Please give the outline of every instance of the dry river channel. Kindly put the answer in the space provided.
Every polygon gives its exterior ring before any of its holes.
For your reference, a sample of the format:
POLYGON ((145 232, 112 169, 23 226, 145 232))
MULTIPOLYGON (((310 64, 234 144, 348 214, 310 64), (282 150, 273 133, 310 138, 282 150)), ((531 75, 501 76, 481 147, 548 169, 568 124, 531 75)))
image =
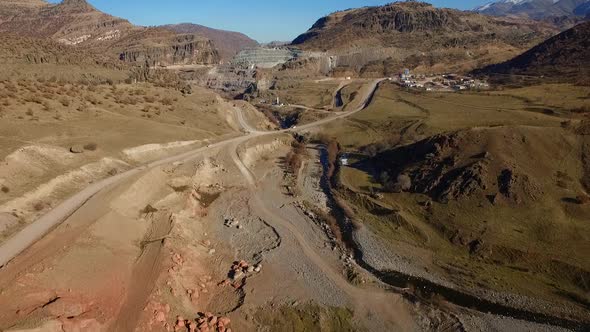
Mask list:
MULTIPOLYGON (((162 165, 192 160, 212 149, 229 147, 234 161, 249 184, 252 191, 256 192, 256 180, 253 174, 242 162, 236 152, 237 147, 256 137, 286 133, 302 132, 323 125, 332 121, 350 116, 365 109, 371 102, 375 93, 383 79, 372 81, 363 101, 356 109, 295 128, 272 131, 260 131, 248 124, 241 110, 235 107, 236 116, 241 126, 247 134, 219 142, 178 155, 162 159, 133 169, 93 184, 63 202, 51 211, 22 230, 0 246, 0 283, 12 280, 11 276, 25 270, 32 263, 19 263, 11 264, 11 261, 94 198, 100 199, 100 193, 133 176, 162 165)), ((399 292, 413 301, 428 301, 423 298, 399 289, 412 285, 423 294, 440 294, 449 302, 457 306, 485 313, 490 313, 527 321, 563 327, 578 331, 586 331, 590 325, 589 321, 577 321, 521 309, 487 300, 456 289, 450 288, 425 279, 393 271, 381 271, 374 268, 364 261, 363 254, 354 241, 353 230, 349 222, 334 203, 329 188, 324 185, 328 198, 332 201, 330 205, 338 219, 345 239, 353 253, 356 263, 362 268, 387 285, 391 286, 391 292, 399 292)), ((359 300, 363 307, 370 306, 370 301, 373 296, 387 296, 387 294, 371 294, 346 282, 339 274, 326 267, 320 255, 309 245, 296 227, 279 217, 275 216, 265 208, 265 202, 255 195, 255 203, 258 209, 292 233, 308 258, 346 293, 359 300)))

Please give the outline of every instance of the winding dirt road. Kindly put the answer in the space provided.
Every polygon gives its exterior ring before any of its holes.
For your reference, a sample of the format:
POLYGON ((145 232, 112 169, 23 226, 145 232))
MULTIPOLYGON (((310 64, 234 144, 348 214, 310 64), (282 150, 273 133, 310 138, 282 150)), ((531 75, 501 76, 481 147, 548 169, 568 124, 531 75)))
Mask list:
MULTIPOLYGON (((42 261, 54 251, 70 242, 97 218, 98 212, 109 208, 106 203, 113 188, 119 187, 129 180, 157 167, 174 163, 190 161, 213 149, 227 148, 237 166, 252 190, 256 193, 257 187, 255 177, 239 158, 237 148, 242 144, 257 137, 284 133, 305 131, 354 114, 363 110, 370 102, 381 80, 375 80, 371 84, 362 103, 355 110, 292 129, 273 131, 261 131, 251 126, 246 120, 241 110, 234 107, 235 116, 246 134, 143 165, 94 183, 67 199, 43 216, 0 245, 0 286, 11 283, 19 274, 42 261), (59 225, 66 220, 73 226, 66 232, 51 232, 59 225), (30 247, 38 241, 40 245, 30 247), (10 262, 17 257, 15 263, 10 262)), ((370 293, 352 286, 336 271, 327 266, 321 256, 309 244, 298 229, 282 217, 266 208, 263 201, 257 193, 254 202, 257 210, 270 220, 284 226, 295 238, 309 260, 323 272, 340 288, 358 303, 368 315, 371 299, 382 297, 384 293, 370 293)), ((154 278, 147 278, 146 288, 138 284, 132 289, 113 325, 117 329, 131 330, 137 319, 149 290, 149 280, 154 278)), ((134 268, 134 276, 138 273, 142 275, 152 273, 152 267, 158 264, 159 246, 148 246, 140 258, 140 268, 134 268)), ((394 306, 383 305, 379 306, 383 312, 380 316, 395 317, 394 306)), ((152 230, 158 234, 165 233, 169 223, 157 223, 161 229, 152 230)), ((395 299, 388 298, 378 302, 391 304, 395 299)))
POLYGON ((383 79, 373 81, 367 96, 361 106, 353 111, 301 126, 296 129, 291 129, 269 132, 257 130, 247 123, 242 113, 238 108, 233 108, 240 124, 248 134, 216 143, 181 154, 165 158, 127 171, 94 183, 71 197, 67 199, 36 221, 32 223, 0 245, 0 270, 13 259, 65 220, 100 192, 133 176, 150 169, 175 162, 186 161, 196 158, 206 151, 226 146, 233 143, 242 143, 257 136, 270 135, 283 132, 298 132, 313 128, 341 118, 350 116, 364 109, 370 102, 379 84, 383 79))

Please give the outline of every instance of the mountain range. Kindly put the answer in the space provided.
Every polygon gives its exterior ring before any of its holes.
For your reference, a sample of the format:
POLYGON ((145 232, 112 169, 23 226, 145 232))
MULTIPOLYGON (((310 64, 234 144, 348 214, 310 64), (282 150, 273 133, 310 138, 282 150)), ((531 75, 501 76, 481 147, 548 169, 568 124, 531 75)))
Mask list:
POLYGON ((590 12, 590 0, 500 0, 495 2, 491 2, 476 8, 475 11, 484 14, 497 16, 516 15, 526 16, 531 18, 538 19, 554 16, 569 16, 573 15, 582 16, 587 16, 590 12))
MULTIPOLYGON (((530 73, 544 73, 543 66, 559 65, 559 69, 550 73, 570 76, 583 70, 576 69, 583 65, 588 49, 583 39, 587 25, 579 25, 575 29, 553 38, 560 30, 557 26, 571 26, 580 22, 571 16, 546 16, 541 22, 524 17, 496 17, 473 12, 436 8, 426 3, 409 1, 340 11, 319 19, 311 28, 293 41, 292 46, 305 50, 325 52, 330 60, 328 65, 333 75, 376 77, 389 76, 404 68, 425 72, 469 71, 483 67, 494 71, 530 73), (502 64, 494 67, 485 67, 496 63, 502 64)), ((3 0, 0 4, 0 32, 7 44, 2 56, 10 62, 23 61, 9 55, 7 50, 13 50, 29 63, 76 63, 75 58, 87 55, 90 60, 83 60, 103 68, 118 68, 117 59, 125 63, 146 64, 151 67, 179 64, 214 64, 227 61, 242 49, 259 45, 245 34, 214 29, 190 23, 152 27, 135 26, 128 21, 99 11, 84 0, 64 0, 58 4, 51 4, 43 0, 3 0), (63 47, 74 47, 76 51, 69 52, 63 47)), ((502 5, 514 8, 537 8, 538 3, 566 11, 583 12, 590 2, 578 0, 504 0, 481 7, 477 11, 485 12, 502 5)))

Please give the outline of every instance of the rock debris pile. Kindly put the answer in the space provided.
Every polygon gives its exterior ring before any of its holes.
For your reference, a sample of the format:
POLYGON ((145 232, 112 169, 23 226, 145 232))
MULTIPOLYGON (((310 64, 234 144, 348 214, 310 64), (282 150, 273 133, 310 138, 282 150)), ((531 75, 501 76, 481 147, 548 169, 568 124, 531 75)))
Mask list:
POLYGON ((236 228, 240 229, 244 227, 240 224, 240 221, 234 218, 225 218, 224 225, 229 228, 236 228))
POLYGON ((209 312, 204 313, 199 313, 197 318, 193 320, 187 320, 181 316, 177 316, 177 320, 173 330, 175 332, 182 332, 186 331, 193 332, 231 332, 232 330, 230 326, 231 322, 230 318, 223 316, 216 316, 209 312))
POLYGON ((221 285, 230 285, 235 288, 238 289, 244 286, 246 278, 254 274, 261 272, 262 268, 262 264, 260 263, 252 265, 245 261, 241 260, 233 263, 230 270, 228 274, 228 278, 221 282, 221 285))

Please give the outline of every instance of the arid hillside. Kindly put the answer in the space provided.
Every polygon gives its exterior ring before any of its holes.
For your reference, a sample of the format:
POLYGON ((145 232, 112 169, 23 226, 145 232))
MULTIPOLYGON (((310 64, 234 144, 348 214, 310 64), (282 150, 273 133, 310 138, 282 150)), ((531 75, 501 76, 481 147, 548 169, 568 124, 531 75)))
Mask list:
POLYGON ((350 67, 356 67, 357 71, 369 62, 373 68, 368 69, 377 76, 391 68, 398 70, 403 66, 415 69, 447 71, 464 69, 507 59, 558 32, 552 25, 521 19, 498 18, 450 9, 439 9, 425 3, 415 2, 405 2, 376 7, 368 7, 334 13, 317 21, 310 30, 295 39, 293 44, 307 50, 326 51, 337 56, 357 54, 357 62, 345 63, 350 67))
MULTIPOLYGON (((487 287, 519 292, 573 305, 583 310, 588 303, 588 286, 585 281, 590 277, 590 267, 581 254, 588 250, 587 241, 582 234, 587 234, 588 226, 585 220, 589 212, 587 186, 588 169, 583 156, 588 154, 587 137, 576 134, 576 128, 560 128, 521 126, 507 126, 491 128, 475 128, 433 136, 421 141, 382 153, 370 160, 385 192, 397 192, 398 202, 405 198, 418 202, 414 211, 408 202, 400 212, 389 211, 390 217, 398 220, 398 227, 413 234, 417 246, 426 238, 431 250, 437 251, 437 263, 443 270, 470 273, 486 272, 503 282, 497 284, 481 274, 478 280, 487 287), (523 272, 529 275, 525 283, 518 274, 523 272), (442 241, 435 245, 435 233, 442 241), (545 285, 545 279, 554 281, 545 285), (464 260, 468 263, 457 263, 464 260)), ((454 282, 467 283, 460 277, 452 277, 454 282)))
MULTIPOLYGON (((492 301, 547 314, 587 321, 589 266, 584 254, 588 249, 588 169, 588 89, 582 86, 554 84, 490 92, 440 93, 425 93, 406 91, 392 84, 383 83, 367 110, 339 123, 326 126, 321 135, 336 138, 341 148, 341 164, 332 181, 337 201, 353 223, 353 232, 347 236, 347 222, 342 222, 343 238, 360 250, 365 261, 396 280, 401 272, 418 278, 407 282, 420 289, 420 278, 448 281, 453 287, 492 301), (385 251, 378 254, 377 246, 385 251)), ((456 300, 457 296, 448 291, 444 300, 456 300)))
POLYGON ((65 0, 58 4, 50 4, 41 0, 29 1, 11 1, 0 3, 0 32, 35 38, 49 38, 63 44, 87 48, 109 54, 114 58, 119 58, 126 61, 133 62, 147 63, 151 65, 187 64, 210 64, 219 62, 219 54, 208 39, 194 35, 180 35, 167 29, 138 27, 123 19, 106 14, 98 10, 83 0, 65 0))
POLYGON ((52 40, 26 37, 5 34, 0 36, 0 63, 0 79, 5 80, 32 79, 50 79, 75 82, 90 82, 97 83, 110 81, 119 82, 129 78, 133 73, 132 67, 128 64, 108 56, 71 46, 61 44, 52 40))
POLYGON ((257 46, 259 42, 257 42, 246 35, 238 32, 228 31, 210 28, 205 26, 189 23, 181 23, 183 24, 167 25, 161 27, 183 34, 195 34, 211 40, 218 51, 221 57, 224 61, 228 61, 235 55, 244 48, 257 46))
POLYGON ((590 22, 586 22, 578 25, 534 47, 528 51, 508 61, 499 64, 488 66, 477 72, 494 76, 511 74, 532 76, 539 77, 544 76, 545 79, 569 82, 590 83, 589 77, 590 71, 590 22))
POLYGON ((24 13, 38 10, 42 7, 47 5, 46 1, 40 0, 31 0, 27 1, 19 0, 4 0, 0 5, 0 15, 2 18, 0 21, 4 21, 8 18, 19 15, 24 13))

